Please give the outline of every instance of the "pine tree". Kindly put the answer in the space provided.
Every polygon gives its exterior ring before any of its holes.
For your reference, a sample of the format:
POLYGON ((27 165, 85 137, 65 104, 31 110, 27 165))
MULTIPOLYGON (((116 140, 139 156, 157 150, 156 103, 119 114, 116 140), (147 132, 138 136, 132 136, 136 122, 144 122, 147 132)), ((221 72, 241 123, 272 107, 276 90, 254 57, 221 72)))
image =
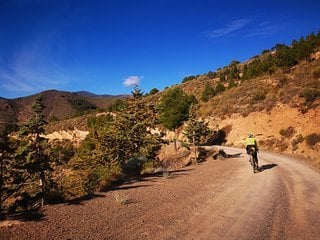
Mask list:
POLYGON ((49 188, 50 176, 52 169, 50 165, 50 158, 46 151, 48 148, 48 141, 42 136, 45 131, 44 127, 46 123, 42 112, 44 107, 41 103, 41 96, 37 96, 32 107, 33 115, 27 123, 21 127, 19 134, 20 134, 20 145, 15 155, 16 163, 16 169, 20 170, 20 175, 24 177, 20 180, 25 182, 26 187, 20 190, 18 205, 21 203, 22 207, 29 208, 33 204, 39 200, 41 200, 41 205, 43 205, 50 190, 49 188))
POLYGON ((154 106, 144 104, 141 92, 136 86, 132 96, 128 101, 127 107, 120 112, 117 112, 111 120, 103 124, 104 128, 98 126, 94 127, 99 121, 90 121, 92 125, 90 129, 97 128, 100 130, 95 132, 95 134, 90 133, 88 139, 86 140, 89 144, 90 150, 86 152, 83 148, 80 153, 72 160, 71 165, 75 173, 79 176, 82 187, 77 192, 83 191, 86 194, 90 194, 105 187, 111 175, 119 175, 124 172, 127 174, 139 174, 144 161, 154 161, 163 141, 160 134, 152 134, 151 131, 154 127, 157 120, 156 112, 154 106))
POLYGON ((9 139, 7 130, 0 133, 0 220, 4 215, 4 211, 5 213, 8 207, 9 206, 4 206, 6 201, 13 195, 16 189, 13 183, 14 172, 13 163, 14 159, 12 158, 14 150, 9 139))
POLYGON ((160 112, 160 121, 164 127, 170 130, 174 131, 175 136, 174 137, 174 142, 175 148, 177 151, 176 140, 176 129, 181 126, 183 122, 187 120, 189 116, 189 108, 192 102, 190 96, 184 93, 182 89, 177 87, 170 89, 165 93, 163 95, 159 106, 160 112))
POLYGON ((212 135, 212 131, 208 128, 208 123, 203 121, 204 120, 197 120, 196 117, 196 106, 194 105, 193 104, 190 110, 190 116, 183 133, 188 139, 191 144, 193 145, 195 154, 195 160, 197 157, 197 147, 206 143, 211 135, 212 135))

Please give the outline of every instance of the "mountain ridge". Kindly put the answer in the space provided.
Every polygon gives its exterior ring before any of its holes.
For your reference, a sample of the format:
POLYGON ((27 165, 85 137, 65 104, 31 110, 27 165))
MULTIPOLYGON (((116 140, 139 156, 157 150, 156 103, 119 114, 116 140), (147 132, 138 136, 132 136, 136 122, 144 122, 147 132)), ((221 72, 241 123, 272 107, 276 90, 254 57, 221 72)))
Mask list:
POLYGON ((10 124, 26 122, 32 116, 32 104, 37 96, 42 96, 42 103, 44 106, 44 113, 46 120, 51 121, 62 120, 70 118, 91 110, 107 108, 113 101, 120 98, 124 98, 125 95, 120 95, 116 96, 110 95, 104 95, 87 96, 83 94, 65 91, 54 90, 46 90, 42 92, 28 96, 11 99, 0 98, 0 121, 2 125, 6 123, 10 124))

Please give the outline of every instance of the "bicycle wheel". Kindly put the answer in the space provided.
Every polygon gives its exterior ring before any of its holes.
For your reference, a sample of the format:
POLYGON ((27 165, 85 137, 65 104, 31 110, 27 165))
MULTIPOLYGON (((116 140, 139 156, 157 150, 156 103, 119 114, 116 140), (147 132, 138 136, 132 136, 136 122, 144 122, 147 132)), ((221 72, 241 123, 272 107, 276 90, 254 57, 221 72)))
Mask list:
POLYGON ((251 156, 251 162, 253 170, 253 173, 255 173, 256 169, 256 162, 254 157, 252 153, 251 156))

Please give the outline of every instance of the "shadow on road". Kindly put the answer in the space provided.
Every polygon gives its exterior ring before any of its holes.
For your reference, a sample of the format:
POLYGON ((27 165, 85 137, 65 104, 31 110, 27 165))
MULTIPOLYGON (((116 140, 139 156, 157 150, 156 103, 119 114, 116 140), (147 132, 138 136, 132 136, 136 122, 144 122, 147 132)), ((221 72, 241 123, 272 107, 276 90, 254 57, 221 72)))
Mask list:
POLYGON ((272 168, 277 166, 279 165, 275 164, 271 163, 273 164, 265 164, 259 167, 259 171, 261 172, 272 168))
POLYGON ((223 150, 219 150, 217 154, 213 155, 213 159, 215 160, 218 159, 219 156, 222 156, 224 158, 237 158, 241 156, 242 154, 243 153, 232 154, 228 154, 223 150))
POLYGON ((95 198, 104 198, 105 196, 106 195, 98 194, 92 194, 88 195, 78 198, 67 201, 64 202, 68 204, 66 205, 83 205, 85 201, 87 201, 91 200, 95 198))
POLYGON ((8 216, 8 219, 13 220, 17 220, 25 222, 32 221, 41 221, 45 216, 45 214, 40 210, 42 209, 36 209, 38 210, 34 210, 21 212, 8 216))
POLYGON ((187 172, 193 170, 191 169, 179 169, 181 170, 165 171, 165 170, 157 172, 151 173, 145 173, 141 175, 128 178, 122 180, 112 184, 112 186, 102 190, 102 192, 113 191, 122 190, 126 190, 134 188, 140 188, 145 187, 152 186, 152 183, 156 182, 161 178, 170 179, 174 179, 183 176, 188 175, 187 172), (141 185, 136 185, 136 183, 143 183, 141 182, 146 183, 141 185))

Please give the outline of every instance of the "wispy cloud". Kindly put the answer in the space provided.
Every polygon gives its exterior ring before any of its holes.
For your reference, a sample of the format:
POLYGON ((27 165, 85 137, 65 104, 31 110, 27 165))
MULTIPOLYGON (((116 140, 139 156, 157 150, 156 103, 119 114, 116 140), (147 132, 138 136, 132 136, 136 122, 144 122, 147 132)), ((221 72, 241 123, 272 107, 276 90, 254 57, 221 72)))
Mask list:
POLYGON ((274 34, 278 31, 281 26, 279 24, 275 25, 274 25, 269 21, 265 21, 260 23, 255 28, 251 30, 249 34, 246 36, 251 37, 266 37, 274 34))
POLYGON ((30 41, 26 42, 12 53, 11 60, 6 62, 6 66, 2 66, 0 70, 0 87, 9 92, 13 92, 21 94, 31 94, 48 89, 59 88, 71 80, 70 75, 63 68, 59 60, 59 53, 53 50, 54 40, 51 34, 48 35, 34 38, 30 41))
POLYGON ((219 38, 227 35, 231 33, 241 29, 245 27, 249 22, 250 24, 250 19, 244 18, 245 19, 240 19, 232 21, 232 22, 225 26, 226 27, 216 29, 212 31, 207 32, 207 36, 210 38, 214 39, 215 38, 219 38))
POLYGON ((137 85, 140 83, 141 79, 141 77, 137 76, 129 76, 129 77, 125 79, 123 83, 125 87, 126 86, 127 87, 137 85))

